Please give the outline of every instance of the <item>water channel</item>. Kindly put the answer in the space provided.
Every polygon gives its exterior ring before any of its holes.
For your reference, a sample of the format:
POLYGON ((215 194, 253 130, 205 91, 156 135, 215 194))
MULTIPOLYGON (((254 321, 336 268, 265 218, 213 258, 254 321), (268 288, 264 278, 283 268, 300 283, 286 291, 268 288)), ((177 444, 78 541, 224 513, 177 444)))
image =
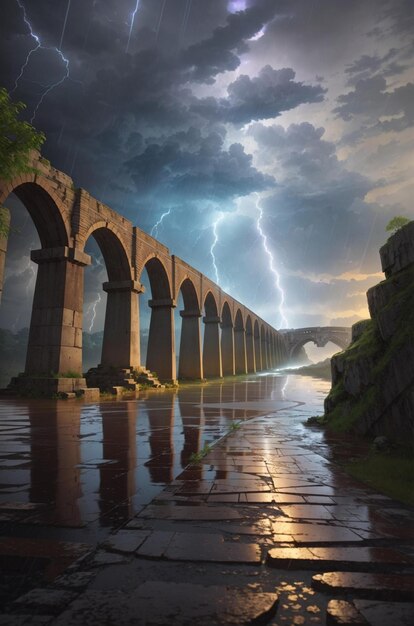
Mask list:
MULTIPOLYGON (((330 382, 306 376, 288 375, 276 372, 201 385, 184 385, 176 389, 142 391, 138 399, 105 400, 98 404, 85 404, 81 401, 8 399, 0 399, 0 521, 4 534, 34 537, 43 536, 92 544, 103 539, 112 530, 119 527, 146 505, 188 465, 192 454, 200 452, 206 444, 212 444, 228 432, 232 424, 260 415, 266 415, 276 420, 282 415, 292 421, 292 428, 303 428, 303 438, 309 437, 309 430, 302 425, 308 416, 322 412, 323 400, 329 390, 330 382)), ((322 438, 322 434, 312 432, 312 437, 322 438)))

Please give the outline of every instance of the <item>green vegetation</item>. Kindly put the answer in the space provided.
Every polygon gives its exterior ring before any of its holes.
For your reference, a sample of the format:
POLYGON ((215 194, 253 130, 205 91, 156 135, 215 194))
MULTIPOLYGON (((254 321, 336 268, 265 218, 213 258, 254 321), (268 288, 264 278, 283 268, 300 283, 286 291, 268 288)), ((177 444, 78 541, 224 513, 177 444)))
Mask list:
MULTIPOLYGON (((12 102, 6 89, 2 88, 0 90, 0 177, 4 180, 10 180, 20 174, 32 171, 34 170, 29 166, 30 152, 33 150, 39 150, 45 139, 44 135, 36 130, 32 125, 27 122, 18 119, 20 112, 25 108, 25 104, 21 102, 12 102)), ((8 235, 9 227, 4 212, 0 212, 0 235, 8 235)))
POLYGON ((203 458, 209 453, 210 453, 212 449, 211 445, 206 443, 202 449, 198 452, 196 453, 192 453, 189 460, 191 464, 196 464, 200 463, 203 458))
POLYGON ((393 234, 406 225, 411 221, 410 219, 403 216, 395 216, 395 217, 391 219, 388 223, 386 227, 386 231, 391 231, 392 235, 393 234))
POLYGON ((414 505, 414 458, 411 451, 401 448, 388 453, 382 452, 371 452, 367 457, 349 462, 343 467, 347 472, 355 478, 367 484, 373 488, 393 498, 410 505, 414 505))
POLYGON ((306 424, 309 425, 317 425, 321 426, 326 424, 328 420, 327 416, 325 415, 315 415, 310 417, 306 420, 306 424))
POLYGON ((233 421, 230 423, 229 432, 233 432, 239 430, 242 424, 242 422, 239 422, 233 421))

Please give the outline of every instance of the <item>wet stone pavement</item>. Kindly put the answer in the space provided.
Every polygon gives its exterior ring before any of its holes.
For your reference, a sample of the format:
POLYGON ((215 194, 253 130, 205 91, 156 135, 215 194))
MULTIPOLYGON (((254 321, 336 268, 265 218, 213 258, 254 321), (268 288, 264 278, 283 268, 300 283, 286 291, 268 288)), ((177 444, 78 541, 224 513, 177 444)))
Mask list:
POLYGON ((349 456, 357 448, 352 442, 327 440, 323 432, 303 426, 307 416, 319 412, 328 383, 298 376, 284 377, 272 375, 219 385, 184 388, 177 393, 160 392, 134 402, 81 406, 80 428, 68 417, 51 420, 47 432, 32 434, 44 425, 36 408, 31 409, 38 417, 28 428, 23 404, 5 422, 3 408, 1 428, 8 428, 0 472, 6 471, 9 482, 0 479, 3 518, 0 550, 9 578, 16 581, 26 577, 26 593, 5 595, 0 625, 49 624, 64 626, 79 624, 161 625, 322 624, 364 624, 394 626, 414 623, 414 513, 403 505, 372 491, 343 474, 333 459, 333 450, 349 456), (196 464, 189 464, 190 456, 216 440, 214 448, 196 464), (53 438, 49 431, 52 423, 60 434, 53 438), (17 480, 13 462, 24 474, 17 480), (36 445, 45 448, 36 461, 36 445), (27 444, 27 427, 33 440, 27 444), (126 419, 125 408, 135 418, 126 419), (35 469, 42 475, 36 484, 35 469))

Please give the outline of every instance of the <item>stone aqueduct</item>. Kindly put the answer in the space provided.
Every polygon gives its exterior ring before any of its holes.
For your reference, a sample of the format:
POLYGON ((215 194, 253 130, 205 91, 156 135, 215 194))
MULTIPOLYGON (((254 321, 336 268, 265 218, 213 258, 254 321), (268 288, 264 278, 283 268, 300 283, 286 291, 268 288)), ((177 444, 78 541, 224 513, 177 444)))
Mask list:
POLYGON ((289 361, 295 361, 301 348, 308 342, 313 342, 319 347, 324 347, 328 342, 332 342, 342 350, 348 347, 351 342, 352 329, 348 327, 338 327, 330 326, 328 327, 312 327, 296 329, 289 329, 281 331, 285 341, 289 361))
POLYGON ((33 173, 25 174, 10 182, 0 181, 0 205, 14 192, 29 211, 39 235, 42 249, 31 252, 31 258, 38 266, 25 369, 26 376, 55 373, 63 376, 69 372, 82 373, 82 334, 84 267, 91 263, 90 256, 83 251, 90 235, 96 239, 105 261, 108 279, 103 285, 107 298, 101 366, 114 369, 141 367, 140 348, 139 301, 137 294, 142 293, 141 274, 146 268, 151 286, 151 315, 146 366, 162 380, 169 381, 177 379, 174 318, 174 309, 181 289, 185 308, 180 313, 182 320, 178 377, 196 379, 254 372, 277 366, 286 360, 287 352, 283 336, 254 313, 224 292, 215 283, 169 251, 165 246, 81 188, 76 188, 68 175, 55 169, 36 152, 32 158, 33 173), (200 320, 204 311, 204 342, 201 346, 200 320))

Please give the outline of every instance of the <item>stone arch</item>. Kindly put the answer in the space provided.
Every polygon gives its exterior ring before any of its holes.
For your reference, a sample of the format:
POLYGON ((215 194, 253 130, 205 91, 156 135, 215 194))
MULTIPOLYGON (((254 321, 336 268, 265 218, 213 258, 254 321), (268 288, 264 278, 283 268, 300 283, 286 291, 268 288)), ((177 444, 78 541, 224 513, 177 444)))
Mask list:
POLYGON ((205 377, 221 377, 223 373, 221 348, 220 333, 220 327, 219 329, 220 320, 216 298, 210 290, 205 295, 203 307, 205 314, 203 321, 205 325, 204 331, 203 354, 203 369, 205 377))
POLYGON ((184 277, 177 290, 177 294, 181 291, 183 298, 184 308, 180 313, 182 320, 180 343, 179 362, 179 367, 178 374, 180 379, 202 379, 203 375, 201 347, 200 319, 201 315, 197 293, 194 284, 190 278, 184 277))
POLYGON ((104 222, 102 224, 98 223, 89 229, 85 241, 85 245, 90 236, 95 239, 103 256, 108 275, 109 282, 132 280, 131 263, 129 256, 122 240, 116 230, 112 228, 104 222))
POLYGON ((151 255, 144 261, 143 268, 147 271, 151 288, 152 296, 154 300, 167 299, 171 299, 172 295, 171 286, 168 272, 165 265, 159 257, 155 255, 151 255))
POLYGON ((204 298, 204 302, 203 304, 205 312, 206 318, 209 317, 217 317, 218 315, 218 308, 217 304, 216 299, 213 294, 212 291, 209 290, 206 294, 204 298))
POLYGON ((62 204, 61 200, 49 183, 41 177, 37 177, 33 174, 29 174, 11 182, 4 188, 3 192, 0 196, 0 203, 3 203, 10 194, 14 193, 24 205, 32 219, 38 233, 42 248, 53 248, 69 245, 69 223, 64 206, 62 204))
POLYGON ((183 297, 184 307, 185 311, 193 311, 200 310, 199 300, 195 286, 193 281, 187 276, 185 276, 177 287, 177 294, 181 291, 183 297))
POLYGON ((101 362, 102 368, 138 368, 140 363, 139 328, 139 313, 137 295, 140 291, 140 285, 133 280, 130 257, 119 232, 114 226, 103 221, 93 223, 86 234, 84 241, 85 246, 90 236, 94 238, 98 245, 103 257, 108 276, 108 281, 103 283, 103 288, 107 295, 101 362))
POLYGON ((125 245, 121 234, 116 227, 109 223, 102 221, 93 224, 88 230, 84 238, 84 247, 91 236, 95 239, 100 249, 105 262, 109 281, 123 281, 133 279, 130 255, 125 245))
POLYGON ((234 326, 235 330, 245 330, 244 326, 242 313, 240 308, 238 308, 236 312, 234 326))
POLYGON ((341 352, 343 350, 350 344, 345 341, 341 339, 334 337, 327 337, 323 343, 317 340, 313 336, 309 336, 305 338, 296 342, 290 347, 289 354, 289 359, 293 360, 298 357, 300 350, 308 343, 314 343, 316 346, 321 347, 325 346, 329 341, 339 347, 341 352))
POLYGON ((221 314, 221 343, 222 367, 223 375, 226 376, 234 375, 235 371, 234 346, 234 342, 233 321, 230 306, 226 299, 222 305, 221 314))
POLYGON ((152 255, 145 260, 143 267, 147 270, 150 284, 152 298, 148 303, 151 309, 151 315, 149 331, 146 366, 150 371, 155 372, 162 381, 172 381, 176 380, 175 333, 174 312, 175 302, 172 298, 171 286, 168 273, 164 264, 158 256, 152 255))
POLYGON ((222 324, 227 324, 225 325, 233 326, 233 319, 229 302, 226 300, 222 303, 221 312, 221 320, 222 324))
POLYGON ((235 374, 247 374, 247 367, 246 336, 242 313, 240 308, 238 308, 236 313, 234 326, 234 330, 235 360, 235 374))
MULTIPOLYGON (((33 222, 41 242, 41 250, 31 251, 31 258, 38 266, 31 316, 30 327, 25 367, 25 374, 42 374, 45 378, 58 374, 62 375, 69 371, 81 375, 82 371, 82 314, 83 292, 83 266, 89 262, 89 256, 77 253, 70 245, 70 224, 66 206, 50 182, 43 177, 35 174, 27 174, 1 186, 0 199, 3 203, 12 192, 22 202, 33 222)), ((58 386, 51 382, 49 388, 54 392, 58 386)), ((45 380, 45 388, 50 384, 45 380)))

